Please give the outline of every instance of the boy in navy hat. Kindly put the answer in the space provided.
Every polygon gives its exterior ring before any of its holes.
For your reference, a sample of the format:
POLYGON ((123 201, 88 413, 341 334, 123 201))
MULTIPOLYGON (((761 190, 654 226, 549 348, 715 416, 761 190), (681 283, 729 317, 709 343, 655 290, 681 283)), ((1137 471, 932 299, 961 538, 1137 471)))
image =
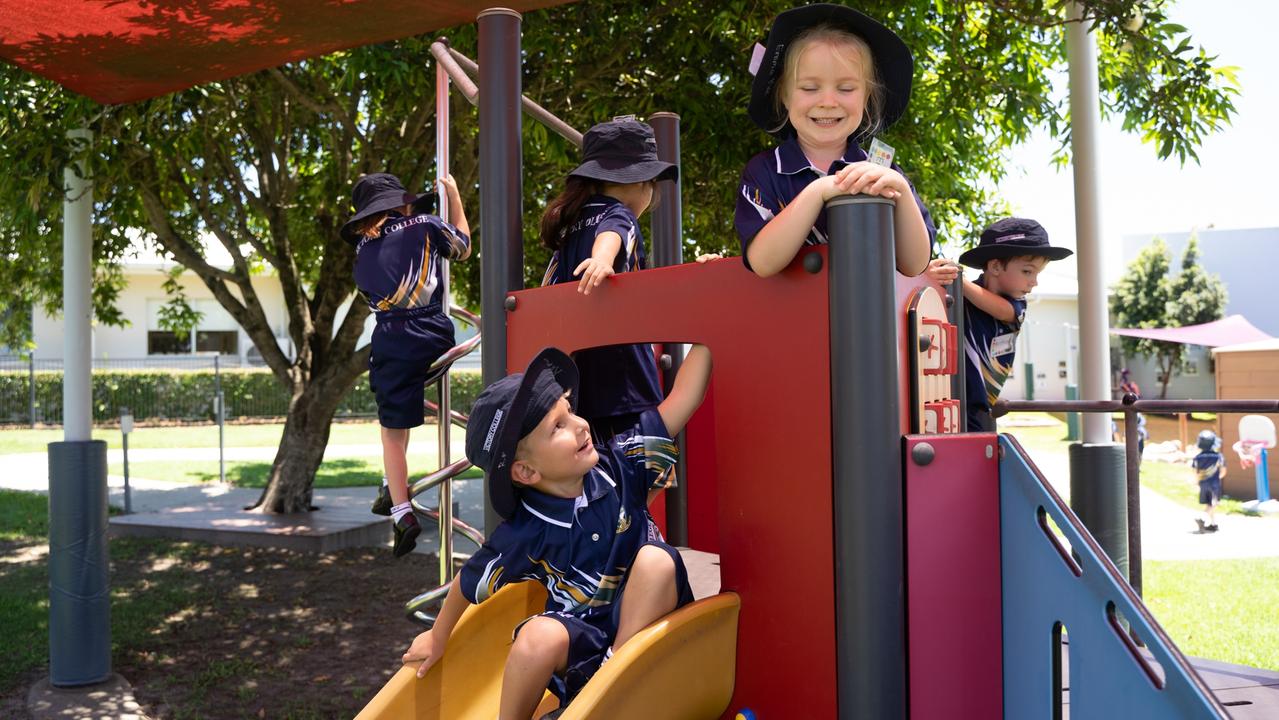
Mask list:
POLYGON ((353 188, 354 215, 341 228, 341 237, 356 248, 355 282, 376 317, 369 363, 370 386, 376 397, 381 434, 385 477, 371 511, 393 518, 395 558, 411 552, 421 531, 408 495, 406 455, 410 429, 424 423, 424 386, 439 377, 430 372, 431 365, 455 344, 454 327, 443 308, 444 259, 466 260, 470 253, 469 227, 456 185, 451 175, 442 180, 453 225, 430 213, 438 195, 433 192, 422 194, 409 193, 397 177, 387 172, 364 175, 353 188))
MULTIPOLYGON (((1037 277, 1049 261, 1062 259, 1072 254, 1070 249, 1050 246, 1046 231, 1034 219, 1006 218, 995 222, 982 232, 979 245, 963 253, 958 260, 961 264, 984 271, 975 281, 962 280, 965 315, 967 426, 968 432, 988 432, 996 430, 991 411, 1013 366, 1016 340, 1025 317, 1027 295, 1037 284, 1037 277)), ((961 275, 959 269, 950 259, 938 258, 929 263, 928 277, 943 285, 948 285, 961 275)))
POLYGON ((1227 467, 1223 455, 1219 452, 1221 445, 1220 440, 1212 430, 1200 431, 1197 442, 1200 451, 1190 462, 1196 473, 1199 489, 1199 501, 1204 507, 1203 516, 1195 519, 1200 533, 1210 533, 1217 532, 1219 528, 1215 520, 1215 508, 1222 496, 1222 481, 1227 473, 1227 467))
POLYGON ((548 687, 565 707, 612 652, 642 628, 693 599, 679 553, 665 543, 648 512, 649 499, 671 482, 677 450, 673 440, 702 401, 711 369, 709 350, 695 345, 684 361, 669 395, 656 409, 642 413, 637 425, 600 446, 593 445, 587 422, 575 414, 578 372, 570 357, 555 348, 544 349, 523 372, 495 382, 478 396, 468 422, 466 448, 468 459, 486 470, 489 500, 504 520, 455 578, 433 628, 416 636, 402 661, 417 664, 419 678, 442 656, 454 626, 468 604, 483 602, 507 584, 531 579, 548 587, 546 611, 523 622, 516 630, 503 677, 500 718, 529 718, 548 687))

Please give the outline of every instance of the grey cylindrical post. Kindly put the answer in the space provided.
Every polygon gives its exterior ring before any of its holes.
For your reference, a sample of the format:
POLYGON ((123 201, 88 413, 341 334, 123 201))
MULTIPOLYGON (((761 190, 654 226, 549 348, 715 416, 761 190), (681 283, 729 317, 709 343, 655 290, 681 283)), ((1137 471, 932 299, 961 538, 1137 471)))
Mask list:
POLYGON ((1069 447, 1071 503, 1072 508, 1125 578, 1129 576, 1125 466, 1124 446, 1113 443, 1072 443, 1069 447))
MULTIPOLYGON (((652 267, 659 267, 682 264, 682 180, 678 178, 674 182, 666 181, 658 183, 655 193, 656 204, 652 214, 652 267)), ((676 465, 678 484, 665 493, 665 503, 668 541, 677 546, 687 545, 687 445, 684 433, 676 438, 679 451, 679 458, 676 465)), ((670 112, 657 112, 648 119, 654 130, 659 159, 680 166, 680 115, 670 112)), ((684 358, 683 345, 678 343, 665 343, 662 351, 671 357, 671 366, 664 370, 664 390, 668 395, 684 358)))
POLYGON ((29 416, 30 426, 33 430, 37 425, 36 417, 36 382, 35 373, 34 352, 28 354, 29 372, 29 416))
POLYGON ((225 485, 225 454, 224 450, 225 426, 225 401, 220 374, 220 356, 214 355, 215 373, 215 384, 217 419, 219 438, 219 482, 225 485))
MULTIPOLYGON (((1142 555, 1140 529, 1140 475, 1141 457, 1140 453, 1138 415, 1135 411, 1127 410, 1124 414, 1124 438, 1126 511, 1125 509, 1129 584, 1140 597, 1142 593, 1142 555)), ((1138 398, 1129 392, 1122 400, 1128 406, 1138 398)))
POLYGON ((68 687, 94 684, 106 680, 111 673, 110 612, 107 530, 107 449, 105 441, 51 442, 48 447, 49 481, 49 615, 50 681, 53 686, 68 687))
MULTIPOLYGON (((482 378, 486 386, 506 375, 507 356, 505 295, 523 287, 522 216, 521 64, 521 15, 513 10, 494 7, 478 14, 479 36, 480 224, 483 234, 481 249, 482 378)), ((493 532, 500 519, 490 506, 485 495, 485 518, 486 534, 493 532)))
POLYGON ((956 374, 952 376, 951 386, 952 392, 952 398, 959 400, 959 417, 962 424, 961 431, 967 432, 968 405, 966 392, 967 382, 967 356, 964 350, 966 341, 965 302, 962 290, 963 279, 961 274, 947 289, 948 295, 951 299, 950 312, 950 321, 955 325, 958 339, 958 354, 956 368, 956 374))
POLYGON ((893 201, 861 195, 838 197, 827 204, 830 232, 829 273, 836 617, 838 718, 906 718, 907 702, 905 631, 903 496, 897 366, 893 201))
MULTIPOLYGON (((77 162, 78 168, 70 165, 64 170, 65 190, 63 224, 63 266, 64 359, 62 420, 65 441, 87 441, 91 439, 93 413, 92 398, 91 348, 92 334, 92 217, 93 203, 92 186, 87 167, 83 162, 77 162)), ((87 129, 68 131, 68 138, 87 147, 92 136, 87 129)))

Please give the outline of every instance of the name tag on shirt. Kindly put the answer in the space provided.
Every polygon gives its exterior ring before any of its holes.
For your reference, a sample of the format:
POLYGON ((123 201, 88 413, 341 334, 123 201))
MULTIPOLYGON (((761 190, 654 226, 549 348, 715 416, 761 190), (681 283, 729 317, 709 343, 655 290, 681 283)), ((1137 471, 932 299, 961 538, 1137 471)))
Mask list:
POLYGON ((1017 333, 1008 333, 997 336, 991 340, 990 347, 990 353, 991 357, 997 357, 1009 354, 1014 352, 1017 333))

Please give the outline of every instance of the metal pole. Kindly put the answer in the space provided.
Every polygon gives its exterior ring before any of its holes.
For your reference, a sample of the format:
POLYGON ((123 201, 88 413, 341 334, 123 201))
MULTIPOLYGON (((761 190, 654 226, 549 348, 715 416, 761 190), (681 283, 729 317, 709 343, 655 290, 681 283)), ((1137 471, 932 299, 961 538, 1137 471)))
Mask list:
POLYGON ((215 354, 214 359, 215 370, 216 416, 218 425, 219 443, 219 483, 226 484, 224 441, 225 412, 224 395, 220 375, 220 357, 215 354))
MULTIPOLYGON (((652 238, 652 267, 659 267, 682 264, 682 181, 678 177, 674 182, 666 181, 658 183, 655 192, 656 206, 653 210, 651 224, 652 238)), ((677 546, 688 545, 687 496, 687 445, 685 433, 680 433, 676 439, 679 455, 676 466, 677 485, 665 493, 665 504, 668 541, 677 546)), ((657 112, 648 119, 656 135, 658 159, 680 166, 681 159, 679 115, 671 112, 657 112)), ((664 343, 661 351, 670 357, 670 366, 664 370, 664 391, 668 395, 684 358, 683 344, 679 343, 664 343)))
POLYGON ((906 718, 907 710, 905 633, 903 489, 897 367, 893 202, 882 197, 840 196, 827 204, 831 232, 829 271, 833 489, 835 560, 837 694, 840 720, 906 718))
MULTIPOLYGON (((449 134, 450 126, 449 89, 449 77, 442 63, 437 61, 436 68, 436 154, 437 176, 442 179, 449 174, 449 134)), ((447 478, 439 485, 438 494, 439 550, 438 554, 440 586, 448 583, 453 575, 452 512, 452 478, 447 478)), ((451 462, 451 393, 449 372, 445 372, 439 381, 438 444, 439 467, 446 468, 451 462)), ((444 317, 450 317, 450 265, 447 259, 442 259, 440 266, 444 317)), ((447 201, 440 203, 440 218, 449 221, 447 201)))
POLYGON ((966 391, 967 385, 967 356, 963 349, 966 337, 965 311, 964 306, 965 302, 962 289, 963 278, 962 274, 947 288, 948 304, 950 308, 950 322, 955 325, 960 345, 958 356, 957 369, 951 380, 952 398, 958 399, 960 404, 959 416, 963 431, 967 431, 967 420, 968 404, 966 391))
POLYGON ((35 374, 34 351, 28 354, 29 370, 29 419, 31 428, 35 429, 37 424, 36 413, 36 381, 35 374))
MULTIPOLYGON (((1109 399, 1109 355, 1108 312, 1103 270, 1100 226, 1099 171, 1097 141, 1099 122, 1098 76, 1095 37, 1091 34, 1092 24, 1083 24, 1083 6, 1076 1, 1068 5, 1067 54, 1069 61, 1070 106, 1077 244, 1077 274, 1079 281, 1079 317, 1082 372, 1080 382, 1081 397, 1085 400, 1109 399)), ((1083 418, 1083 439, 1085 443, 1110 443, 1109 417, 1089 414, 1083 418)))
MULTIPOLYGON (((49 635, 50 681, 53 686, 66 687, 96 684, 111 675, 110 608, 107 531, 106 442, 92 440, 91 369, 92 187, 86 164, 79 162, 65 170, 63 277, 65 331, 63 393, 63 442, 49 443, 49 635)), ((80 152, 87 152, 90 131, 82 129, 70 131, 67 136, 80 152)))
POLYGON ((1142 596, 1142 558, 1140 528, 1140 471, 1141 459, 1139 451, 1137 413, 1131 409, 1131 403, 1136 401, 1137 397, 1131 393, 1124 395, 1123 402, 1129 406, 1124 412, 1124 424, 1127 518, 1128 563, 1129 583, 1138 596, 1142 596))
MULTIPOLYGON (((521 66, 521 14, 510 9, 492 8, 478 14, 479 33, 480 89, 479 117, 480 131, 480 226, 484 232, 484 246, 481 253, 482 317, 482 378, 486 386, 507 375, 506 294, 523 287, 522 214, 521 66)), ((485 496, 485 534, 491 534, 500 520, 485 496)))

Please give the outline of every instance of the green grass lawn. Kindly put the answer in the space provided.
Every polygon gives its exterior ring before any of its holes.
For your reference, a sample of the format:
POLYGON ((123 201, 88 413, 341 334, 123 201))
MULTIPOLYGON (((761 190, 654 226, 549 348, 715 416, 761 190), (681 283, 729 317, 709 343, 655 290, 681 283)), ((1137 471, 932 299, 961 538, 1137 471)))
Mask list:
MULTIPOLYGON (((129 436, 129 449, 160 448, 213 447, 218 446, 218 428, 214 425, 194 426, 144 427, 135 429, 129 436)), ((63 440, 62 428, 47 429, 0 429, 0 455, 12 453, 43 452, 49 443, 63 440)), ((225 425, 225 447, 271 447, 278 446, 283 429, 283 423, 261 424, 225 425)), ((380 442, 379 425, 375 422, 337 422, 331 426, 329 443, 334 445, 353 444, 375 444, 380 442)), ((93 430, 92 438, 107 441, 109 449, 121 448, 121 433, 115 428, 101 428, 93 430)), ((413 442, 425 442, 428 437, 433 445, 437 434, 436 425, 430 424, 412 431, 413 442)))
MULTIPOLYGON (((382 473, 381 457, 359 457, 355 458, 340 458, 324 461, 317 472, 314 487, 324 488, 370 486, 380 484, 382 473)), ((174 460, 164 461, 129 462, 130 477, 186 483, 200 483, 213 482, 219 480, 219 470, 217 461, 193 461, 174 460)), ((228 483, 237 487, 264 488, 271 468, 270 461, 232 461, 226 463, 226 478, 228 483)), ((410 454, 410 478, 420 478, 437 469, 433 452, 426 457, 410 454)), ((123 475, 123 463, 109 463, 108 474, 123 475)), ((459 477, 464 478, 482 477, 482 472, 473 468, 459 477)))
POLYGON ((1143 581, 1146 602, 1156 618, 1185 654, 1279 671, 1279 623, 1274 622, 1275 587, 1279 587, 1279 558, 1237 560, 1151 561, 1145 563, 1143 581))

